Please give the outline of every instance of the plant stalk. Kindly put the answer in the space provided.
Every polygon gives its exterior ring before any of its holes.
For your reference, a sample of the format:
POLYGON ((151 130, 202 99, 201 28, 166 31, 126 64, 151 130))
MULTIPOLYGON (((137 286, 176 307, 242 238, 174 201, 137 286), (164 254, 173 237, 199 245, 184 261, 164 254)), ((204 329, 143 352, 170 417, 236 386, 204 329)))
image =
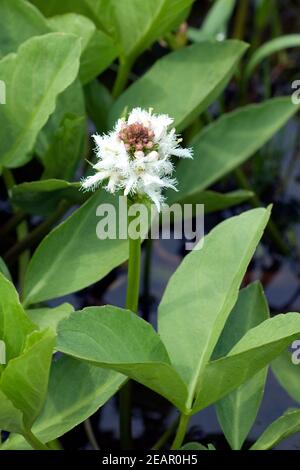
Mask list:
MULTIPOLYGON (((126 308, 135 313, 138 311, 138 307, 140 283, 140 271, 141 249, 141 242, 140 238, 132 239, 128 230, 129 246, 128 277, 126 300, 126 308)), ((132 402, 132 386, 129 380, 120 391, 119 397, 120 411, 120 431, 121 445, 122 449, 127 450, 132 448, 131 410, 132 402)), ((128 217, 128 229, 131 222, 135 218, 128 217)), ((128 199, 128 209, 131 203, 128 199)))
POLYGON ((178 426, 175 438, 171 447, 171 450, 179 450, 182 446, 187 430, 188 424, 189 424, 190 416, 182 413, 180 417, 179 426, 178 426))
POLYGON ((50 450, 49 447, 41 442, 30 430, 28 431, 26 431, 23 436, 24 436, 25 439, 30 445, 34 450, 50 450))
POLYGON ((117 77, 112 91, 112 95, 114 99, 117 99, 121 94, 125 88, 127 84, 131 68, 131 61, 127 60, 126 61, 121 59, 119 63, 119 67, 117 77))

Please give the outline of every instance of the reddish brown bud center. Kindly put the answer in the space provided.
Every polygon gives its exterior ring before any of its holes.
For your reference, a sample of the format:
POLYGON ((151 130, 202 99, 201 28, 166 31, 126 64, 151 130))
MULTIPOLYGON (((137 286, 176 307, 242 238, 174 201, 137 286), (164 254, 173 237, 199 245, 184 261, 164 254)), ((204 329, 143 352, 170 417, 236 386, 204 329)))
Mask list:
POLYGON ((154 132, 147 127, 139 123, 135 123, 130 125, 124 124, 122 128, 119 133, 119 137, 124 143, 127 150, 132 152, 139 151, 146 151, 154 147, 153 137, 154 139, 154 132))

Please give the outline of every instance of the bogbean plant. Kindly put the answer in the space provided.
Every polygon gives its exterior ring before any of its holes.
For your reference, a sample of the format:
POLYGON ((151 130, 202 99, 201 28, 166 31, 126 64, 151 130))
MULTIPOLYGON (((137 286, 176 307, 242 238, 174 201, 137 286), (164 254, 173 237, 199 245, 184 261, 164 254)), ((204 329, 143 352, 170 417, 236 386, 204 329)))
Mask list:
MULTIPOLYGON (((52 1, 0 0, 0 78, 5 85, 5 104, 0 107, 0 168, 13 213, 1 230, 4 257, 0 264, 0 333, 2 357, 0 368, 0 429, 7 432, 1 449, 50 449, 58 446, 54 441, 90 417, 120 390, 121 441, 124 447, 131 445, 130 378, 164 396, 178 411, 180 416, 171 448, 208 449, 199 443, 184 444, 190 417, 211 404, 215 405, 220 425, 232 449, 241 449, 254 422, 262 400, 268 367, 273 360, 276 374, 296 399, 300 399, 295 381, 283 377, 294 375, 289 356, 281 355, 300 334, 300 316, 296 313, 286 313, 271 318, 262 287, 258 281, 241 289, 246 271, 270 219, 271 207, 248 210, 219 224, 205 236, 203 247, 189 252, 170 280, 158 308, 158 331, 138 315, 141 239, 98 239, 96 235, 96 210, 100 203, 111 203, 118 211, 118 195, 127 195, 129 204, 137 200, 147 203, 151 200, 160 208, 163 188, 166 203, 204 203, 206 214, 251 200, 253 194, 246 190, 218 193, 208 188, 237 168, 261 148, 298 110, 289 97, 276 98, 257 104, 247 104, 206 124, 210 104, 224 102, 224 90, 232 79, 238 87, 244 88, 259 62, 280 47, 265 47, 249 55, 248 44, 237 39, 225 39, 228 24, 238 1, 216 0, 201 29, 178 28, 189 15, 194 0, 92 0, 52 1), (125 309, 110 305, 89 307, 78 312, 58 299, 94 284, 128 259, 128 285, 125 309), (139 56, 162 38, 169 47, 164 55, 137 78, 130 73, 139 56), (117 77, 109 92, 98 77, 117 60, 117 77), (88 149, 87 122, 96 127, 96 156, 88 149), (28 167, 41 178, 36 179, 26 176, 16 184, 14 175, 28 175, 28 167), (15 229, 17 241, 13 246, 6 247, 15 229), (176 131, 184 134, 184 142, 179 141, 176 131), (50 307, 48 302, 54 298, 58 307, 50 307), (91 160, 92 169, 84 160, 91 160), (39 223, 31 228, 33 219, 39 223)), ((271 449, 282 439, 300 430, 300 410, 291 410, 269 426, 251 449, 271 449)), ((282 46, 298 44, 299 36, 282 42, 282 46)))

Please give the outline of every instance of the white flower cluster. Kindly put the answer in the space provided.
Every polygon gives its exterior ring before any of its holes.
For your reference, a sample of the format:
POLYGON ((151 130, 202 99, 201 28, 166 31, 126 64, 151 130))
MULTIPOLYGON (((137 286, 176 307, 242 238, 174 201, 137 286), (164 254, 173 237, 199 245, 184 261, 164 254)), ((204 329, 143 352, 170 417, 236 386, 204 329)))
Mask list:
POLYGON ((168 115, 154 115, 151 110, 147 111, 140 108, 134 108, 127 118, 119 119, 113 131, 107 135, 94 135, 98 162, 92 166, 97 173, 82 180, 82 187, 86 190, 94 190, 104 181, 106 190, 112 193, 123 189, 125 195, 131 195, 146 196, 154 202, 159 210, 163 201, 162 190, 167 187, 176 190, 176 180, 172 178, 174 168, 171 160, 172 156, 187 158, 192 158, 191 150, 180 147, 181 139, 178 139, 175 129, 168 130, 173 121, 168 115))

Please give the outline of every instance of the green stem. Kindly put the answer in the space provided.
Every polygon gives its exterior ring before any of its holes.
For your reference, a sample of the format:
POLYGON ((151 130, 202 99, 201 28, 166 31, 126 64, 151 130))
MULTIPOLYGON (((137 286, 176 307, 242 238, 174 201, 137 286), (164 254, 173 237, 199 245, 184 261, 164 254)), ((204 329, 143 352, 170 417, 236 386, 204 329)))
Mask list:
POLYGON ((34 450, 50 450, 49 447, 41 442, 30 430, 25 432, 24 433, 23 435, 25 439, 30 445, 34 450))
POLYGON ((22 211, 18 211, 1 227, 0 232, 0 237, 3 237, 7 235, 13 230, 26 218, 26 214, 22 211))
MULTIPOLYGON (((287 247, 277 226, 272 219, 270 219, 266 229, 270 237, 280 253, 284 255, 290 255, 290 251, 288 247, 287 247)), ((235 175, 236 179, 242 188, 246 190, 254 192, 253 188, 248 181, 242 169, 239 168, 235 170, 235 175)), ((254 193, 253 197, 250 199, 250 203, 251 203, 253 207, 259 207, 264 206, 262 202, 256 194, 254 193)))
POLYGON ((249 0, 243 0, 239 2, 239 4, 238 11, 237 11, 234 29, 233 36, 234 40, 235 39, 243 40, 245 35, 245 31, 248 12, 249 2, 249 0))
POLYGON ((126 308, 133 312, 137 313, 138 307, 139 294, 140 278, 140 267, 141 247, 141 243, 140 239, 134 240, 129 238, 129 252, 128 275, 128 281, 126 299, 126 308))
POLYGON ((170 438, 175 432, 178 426, 179 422, 179 418, 177 418, 166 430, 162 435, 159 440, 155 443, 151 450, 159 450, 167 443, 170 438))
POLYGON ((127 59, 126 61, 121 59, 119 65, 119 67, 117 77, 112 91, 112 95, 114 99, 118 98, 121 94, 125 88, 127 83, 131 68, 131 63, 132 62, 127 59))
POLYGON ((69 207, 69 203, 65 202, 62 202, 54 213, 50 217, 37 227, 24 238, 23 238, 7 252, 4 256, 4 258, 8 264, 12 264, 16 260, 18 256, 37 242, 47 234, 52 227, 64 214, 69 207))
MULTIPOLYGON (((29 251, 26 251, 19 256, 18 263, 18 268, 20 288, 21 294, 22 292, 23 284, 26 270, 30 259, 30 255, 29 251)), ((11 171, 5 168, 3 171, 3 178, 7 189, 9 198, 11 190, 16 183, 13 175, 11 171)), ((16 231, 18 243, 21 243, 26 237, 28 233, 28 225, 26 220, 23 220, 17 227, 16 231)), ((17 213, 17 209, 13 206, 14 213, 17 213)))
MULTIPOLYGON (((132 239, 128 234, 129 240, 129 250, 128 273, 128 279, 126 299, 126 308, 137 314, 138 306, 140 283, 140 270, 141 248, 141 239, 132 239)), ((119 399, 120 407, 120 433, 122 449, 128 449, 132 448, 131 414, 131 407, 132 403, 131 392, 131 384, 129 380, 120 391, 119 399)), ((128 221, 128 228, 132 219, 129 216, 128 221)), ((128 208, 131 203, 128 199, 128 208)))
POLYGON ((84 428, 89 441, 92 446, 93 449, 96 450, 100 450, 100 448, 95 435, 93 429, 91 422, 91 421, 88 417, 84 422, 84 428))
POLYGON ((182 413, 180 417, 179 425, 177 429, 177 432, 175 438, 171 447, 171 450, 179 450, 182 446, 185 436, 190 418, 190 416, 182 413))

